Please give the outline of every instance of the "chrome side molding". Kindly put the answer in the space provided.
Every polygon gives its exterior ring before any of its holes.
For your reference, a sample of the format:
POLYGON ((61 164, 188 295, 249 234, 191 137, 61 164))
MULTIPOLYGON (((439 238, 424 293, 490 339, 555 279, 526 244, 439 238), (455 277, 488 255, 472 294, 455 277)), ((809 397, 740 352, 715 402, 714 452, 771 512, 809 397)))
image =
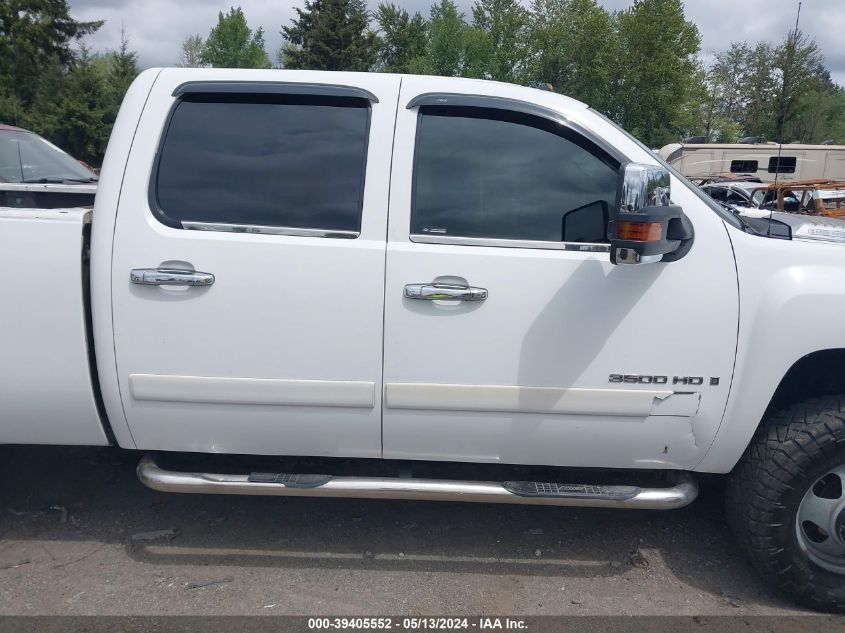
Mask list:
POLYGON ((453 245, 494 247, 501 248, 514 248, 548 250, 557 250, 581 252, 610 253, 610 243, 562 242, 557 242, 534 240, 515 240, 492 238, 465 237, 433 234, 421 234, 413 233, 409 238, 411 242, 419 243, 453 245))
POLYGON ((137 471, 140 481, 149 488, 164 492, 277 496, 289 496, 450 501, 632 509, 674 509, 689 505, 698 495, 698 484, 689 473, 677 473, 677 480, 674 486, 663 488, 642 488, 635 486, 574 485, 531 482, 503 482, 367 477, 336 477, 328 475, 301 475, 277 473, 227 474, 171 471, 160 468, 150 454, 140 460, 137 471))
POLYGON ((253 225, 209 222, 187 221, 181 221, 183 229, 190 230, 274 235, 305 237, 315 237, 345 239, 357 239, 360 235, 359 231, 335 230, 276 226, 253 225))

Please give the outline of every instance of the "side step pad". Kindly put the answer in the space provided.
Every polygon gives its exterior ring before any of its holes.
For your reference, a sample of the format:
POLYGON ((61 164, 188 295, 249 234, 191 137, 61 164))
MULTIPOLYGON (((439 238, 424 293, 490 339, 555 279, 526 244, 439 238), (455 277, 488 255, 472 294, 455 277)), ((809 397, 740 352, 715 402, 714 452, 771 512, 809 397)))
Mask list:
POLYGON ((255 472, 248 475, 171 471, 159 468, 152 456, 146 454, 137 467, 138 477, 143 484, 153 489, 166 492, 279 496, 293 496, 454 501, 541 505, 646 509, 672 509, 682 507, 692 502, 698 494, 697 482, 689 473, 674 473, 676 482, 673 487, 643 488, 635 486, 609 486, 516 481, 501 482, 377 477, 336 477, 329 475, 255 472))
POLYGON ((640 491, 640 487, 621 485, 614 486, 596 485, 547 483, 524 481, 507 481, 503 483, 503 487, 514 494, 527 497, 555 497, 589 499, 626 500, 634 498, 640 491))
POLYGON ((286 487, 293 488, 315 488, 323 485, 329 482, 333 478, 329 475, 313 474, 264 473, 260 472, 253 472, 248 477, 248 482, 257 483, 269 483, 282 484, 286 487))

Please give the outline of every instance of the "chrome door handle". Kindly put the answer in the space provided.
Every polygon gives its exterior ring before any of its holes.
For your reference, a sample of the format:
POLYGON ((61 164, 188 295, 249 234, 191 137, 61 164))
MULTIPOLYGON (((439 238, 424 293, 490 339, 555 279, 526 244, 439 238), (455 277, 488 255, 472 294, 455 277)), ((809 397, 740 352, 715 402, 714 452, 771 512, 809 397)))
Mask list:
POLYGON ((215 279, 214 274, 182 269, 175 269, 154 268, 150 269, 132 269, 130 272, 130 281, 135 284, 148 285, 167 285, 190 286, 208 286, 214 283, 215 279))
POLYGON ((428 283, 429 284, 422 283, 420 284, 407 284, 404 288, 404 296, 410 299, 435 300, 484 301, 488 295, 488 291, 483 288, 459 285, 428 283))

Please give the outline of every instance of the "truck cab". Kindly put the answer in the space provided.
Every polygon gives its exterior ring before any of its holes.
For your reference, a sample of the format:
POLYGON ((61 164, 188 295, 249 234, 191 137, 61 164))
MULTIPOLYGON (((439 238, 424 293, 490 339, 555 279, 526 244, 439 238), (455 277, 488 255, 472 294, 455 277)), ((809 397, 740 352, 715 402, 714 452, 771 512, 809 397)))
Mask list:
POLYGON ((710 444, 724 412, 737 341, 722 333, 736 328, 737 290, 720 280, 733 274, 730 240, 721 221, 698 221, 714 212, 682 185, 672 192, 695 224, 695 248, 671 266, 614 266, 609 259, 608 211, 616 202, 619 169, 624 162, 655 162, 651 156, 582 104, 552 93, 490 82, 381 75, 283 75, 284 81, 267 81, 264 72, 230 82, 217 72, 165 70, 155 78, 127 157, 119 201, 98 196, 92 258, 111 252, 110 280, 93 286, 94 301, 108 295, 111 313, 95 325, 114 333, 114 347, 98 348, 98 365, 116 367, 116 398, 105 401, 116 436, 140 449, 614 467, 695 468, 710 444), (131 275, 152 275, 158 270, 175 270, 196 285, 144 285, 131 275), (672 345, 653 345, 658 331, 672 345))
POLYGON ((29 264, 28 273, 5 280, 2 311, 14 327, 0 328, 0 441, 13 443, 111 444, 141 453, 138 475, 147 486, 170 492, 388 498, 672 510, 696 498, 695 473, 728 474, 728 515, 748 554, 766 577, 807 604, 826 609, 845 609, 845 434, 844 395, 845 330, 835 325, 845 309, 841 231, 795 230, 773 218, 747 219, 717 204, 648 149, 589 106, 550 92, 488 81, 372 73, 171 68, 145 70, 128 91, 109 142, 93 213, 83 208, 45 211, 0 210, 0 265, 29 264), (487 477, 444 475, 448 467, 487 466, 487 477), (334 470, 351 461, 363 470, 350 476, 334 470), (239 467, 223 466, 221 455, 247 460, 239 467), (283 459, 258 468, 261 456, 283 459), (811 313, 819 326, 803 326, 811 313))

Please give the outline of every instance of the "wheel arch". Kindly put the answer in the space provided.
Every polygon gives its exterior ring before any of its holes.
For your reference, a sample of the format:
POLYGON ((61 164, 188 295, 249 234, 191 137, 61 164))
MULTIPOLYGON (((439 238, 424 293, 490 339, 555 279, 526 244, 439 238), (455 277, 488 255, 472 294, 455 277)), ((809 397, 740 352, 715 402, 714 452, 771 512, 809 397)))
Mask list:
MULTIPOLYGON (((705 472, 727 473, 737 464, 757 432, 767 419, 777 411, 785 409, 800 401, 818 397, 845 393, 845 346, 815 350, 801 356, 780 373, 781 378, 769 392, 771 396, 756 408, 760 411, 752 424, 741 416, 730 415, 730 402, 725 418, 719 431, 708 452, 694 470, 705 472)), ((742 394, 734 393, 730 400, 742 399, 742 394)))
MULTIPOLYGON (((768 239, 742 232, 726 225, 734 251, 739 299, 738 327, 736 333, 736 357, 731 379, 730 391, 722 418, 703 457, 693 469, 700 472, 727 473, 733 469, 772 406, 781 406, 791 398, 808 397, 829 393, 830 381, 819 381, 820 376, 836 376, 836 367, 845 349, 845 332, 839 315, 845 314, 845 282, 843 276, 843 245, 820 241, 768 239)), ((844 380, 833 381, 833 386, 845 389, 844 380)))
POLYGON ((786 408, 804 399, 828 395, 845 394, 845 348, 833 348, 815 351, 800 358, 788 369, 778 385, 757 427, 758 428, 769 415, 777 410, 786 408))

